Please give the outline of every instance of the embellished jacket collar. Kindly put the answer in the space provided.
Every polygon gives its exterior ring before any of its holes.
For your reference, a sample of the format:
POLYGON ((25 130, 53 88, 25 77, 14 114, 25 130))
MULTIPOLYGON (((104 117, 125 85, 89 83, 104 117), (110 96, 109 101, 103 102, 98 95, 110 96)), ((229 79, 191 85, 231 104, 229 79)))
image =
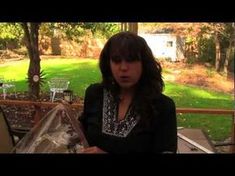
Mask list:
POLYGON ((103 105, 102 124, 102 132, 106 134, 115 136, 120 137, 127 137, 128 135, 138 122, 139 120, 139 115, 133 110, 132 106, 130 106, 123 120, 118 120, 118 105, 111 93, 105 89, 104 88, 103 95, 103 105))

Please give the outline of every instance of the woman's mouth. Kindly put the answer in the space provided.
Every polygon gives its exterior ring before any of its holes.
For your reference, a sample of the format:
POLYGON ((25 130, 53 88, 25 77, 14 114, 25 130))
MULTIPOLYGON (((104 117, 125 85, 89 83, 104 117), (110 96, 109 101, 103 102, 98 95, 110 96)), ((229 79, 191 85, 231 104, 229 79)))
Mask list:
POLYGON ((130 77, 128 76, 121 76, 119 77, 121 82, 129 82, 130 81, 130 77))

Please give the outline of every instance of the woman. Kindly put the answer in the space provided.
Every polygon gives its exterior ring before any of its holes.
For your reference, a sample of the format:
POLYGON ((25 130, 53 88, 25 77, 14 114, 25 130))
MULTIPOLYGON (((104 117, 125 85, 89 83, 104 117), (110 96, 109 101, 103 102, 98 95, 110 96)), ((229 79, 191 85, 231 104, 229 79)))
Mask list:
POLYGON ((80 120, 83 126, 85 135, 91 147, 84 149, 84 153, 164 153, 176 153, 177 147, 177 132, 176 119, 175 104, 172 99, 162 94, 164 83, 161 74, 162 69, 160 65, 155 59, 149 47, 143 38, 131 32, 120 32, 109 39, 101 52, 99 65, 102 75, 102 83, 93 84, 88 87, 85 94, 84 110, 80 120))

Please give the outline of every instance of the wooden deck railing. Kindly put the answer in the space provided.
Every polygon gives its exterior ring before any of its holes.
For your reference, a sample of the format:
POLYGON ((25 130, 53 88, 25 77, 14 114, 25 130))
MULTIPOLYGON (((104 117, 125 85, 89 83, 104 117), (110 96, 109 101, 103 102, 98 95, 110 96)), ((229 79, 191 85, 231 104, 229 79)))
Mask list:
MULTIPOLYGON (((231 129, 232 127, 231 138, 231 143, 235 143, 235 110, 221 109, 210 109, 192 108, 176 108, 177 115, 179 113, 188 113, 207 114, 211 114, 216 115, 220 114, 227 115, 231 117, 232 117, 232 122, 231 129)), ((25 106, 29 105, 34 106, 36 111, 34 119, 35 123, 36 124, 41 118, 41 107, 52 108, 59 104, 60 103, 50 102, 42 102, 32 101, 14 100, 0 100, 0 105, 10 105, 25 106)), ((81 111, 83 108, 83 102, 79 103, 74 103, 70 105, 75 108, 76 108, 81 111)), ((233 153, 235 153, 235 145, 231 145, 230 150, 233 153)))

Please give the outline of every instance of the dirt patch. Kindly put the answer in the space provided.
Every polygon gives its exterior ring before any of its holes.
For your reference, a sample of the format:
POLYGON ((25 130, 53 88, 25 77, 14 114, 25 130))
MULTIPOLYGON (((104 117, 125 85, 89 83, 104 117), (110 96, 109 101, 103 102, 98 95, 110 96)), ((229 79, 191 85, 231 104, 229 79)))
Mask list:
POLYGON ((164 74, 164 78, 169 81, 172 81, 183 84, 194 85, 206 88, 220 92, 222 92, 232 94, 234 93, 234 78, 232 77, 228 78, 224 75, 216 72, 215 73, 214 68, 205 66, 206 65, 200 64, 189 64, 177 62, 177 63, 168 62, 165 62, 161 64, 166 71, 164 74))

